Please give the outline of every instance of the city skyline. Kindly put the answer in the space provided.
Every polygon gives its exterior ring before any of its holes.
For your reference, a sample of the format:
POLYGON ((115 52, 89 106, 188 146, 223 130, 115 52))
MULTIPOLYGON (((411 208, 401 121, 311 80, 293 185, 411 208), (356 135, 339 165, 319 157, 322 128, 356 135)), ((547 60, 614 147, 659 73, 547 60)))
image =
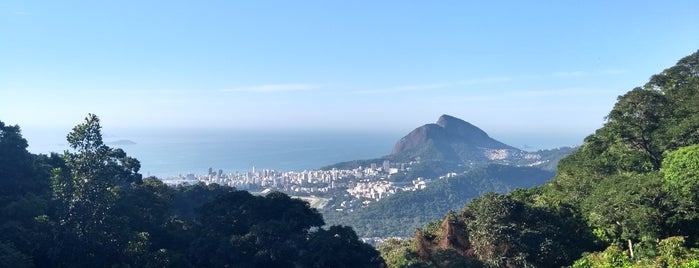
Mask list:
POLYGON ((286 130, 319 129, 405 132, 433 120, 443 113, 453 115, 495 133, 569 134, 582 138, 602 125, 617 96, 645 83, 649 77, 695 51, 699 42, 699 4, 693 1, 651 2, 520 3, 516 2, 481 3, 444 2, 434 3, 388 1, 384 2, 257 1, 199 3, 154 1, 124 1, 109 3, 83 1, 51 2, 6 1, 0 7, 0 34, 6 42, 0 42, 0 121, 30 129, 45 127, 67 127, 79 124, 88 112, 98 114, 106 127, 151 127, 286 130))

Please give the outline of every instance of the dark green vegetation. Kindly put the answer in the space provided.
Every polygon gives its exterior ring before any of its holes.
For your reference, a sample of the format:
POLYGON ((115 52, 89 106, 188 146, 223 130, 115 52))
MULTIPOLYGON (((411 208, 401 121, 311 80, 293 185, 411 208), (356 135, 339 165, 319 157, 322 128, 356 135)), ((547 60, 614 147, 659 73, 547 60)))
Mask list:
POLYGON ((155 178, 143 178, 139 173, 140 163, 120 149, 110 148, 103 143, 98 117, 89 114, 84 123, 76 126, 67 138, 73 150, 62 154, 34 155, 27 152, 27 141, 23 139, 18 126, 7 126, 0 121, 0 267, 381 267, 383 263, 376 250, 360 241, 351 227, 333 226, 323 230, 324 221, 321 215, 304 201, 293 199, 282 193, 274 192, 264 196, 254 196, 246 192, 215 185, 202 185, 170 187, 155 178))
POLYGON ((553 177, 554 173, 535 168, 525 167, 514 167, 494 164, 486 167, 475 169, 464 174, 438 180, 430 184, 424 190, 400 192, 388 197, 365 208, 356 210, 352 212, 342 211, 329 211, 325 213, 327 220, 334 224, 345 223, 351 223, 357 232, 368 237, 388 237, 392 236, 407 237, 413 234, 411 227, 416 228, 441 217, 450 210, 457 210, 461 208, 470 200, 489 192, 507 193, 517 188, 530 187, 540 185, 553 177))
POLYGON ((402 241, 393 240, 379 247, 389 267, 558 267, 562 266, 585 267, 699 267, 699 51, 682 59, 674 66, 651 78, 649 82, 619 97, 604 126, 586 138, 582 147, 560 162, 556 177, 543 186, 517 190, 506 195, 488 194, 472 201, 458 213, 450 212, 442 220, 428 224, 414 233, 414 238, 402 241))

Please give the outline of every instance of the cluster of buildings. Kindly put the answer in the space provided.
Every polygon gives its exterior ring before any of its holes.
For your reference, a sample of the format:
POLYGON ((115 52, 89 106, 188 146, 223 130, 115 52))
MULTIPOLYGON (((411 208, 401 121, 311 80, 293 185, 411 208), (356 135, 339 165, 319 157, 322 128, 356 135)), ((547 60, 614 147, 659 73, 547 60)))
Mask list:
POLYGON ((350 196, 349 200, 342 201, 337 209, 351 208, 359 204, 363 206, 401 191, 413 191, 425 188, 430 181, 421 178, 408 182, 397 183, 389 181, 390 175, 406 170, 414 163, 395 163, 385 160, 380 165, 375 163, 371 164, 367 167, 359 167, 352 169, 311 170, 282 172, 269 169, 258 170, 254 166, 250 172, 225 173, 221 170, 215 171, 210 167, 206 174, 189 174, 172 178, 168 178, 164 181, 171 183, 194 182, 213 183, 230 186, 242 190, 257 192, 280 191, 291 195, 302 196, 321 196, 327 198, 350 196))
POLYGON ((347 189, 347 192, 352 196, 359 199, 361 198, 378 200, 386 197, 399 191, 412 191, 424 189, 431 180, 422 178, 418 178, 409 182, 392 182, 385 180, 362 180, 353 184, 353 187, 347 189))

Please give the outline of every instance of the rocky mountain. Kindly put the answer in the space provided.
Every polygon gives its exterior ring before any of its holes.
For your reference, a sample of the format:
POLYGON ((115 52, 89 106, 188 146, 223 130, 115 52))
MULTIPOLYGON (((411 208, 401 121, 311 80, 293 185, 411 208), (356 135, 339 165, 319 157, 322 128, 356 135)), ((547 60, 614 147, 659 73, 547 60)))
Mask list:
MULTIPOLYGON (((492 138, 483 130, 461 119, 448 115, 441 115, 436 123, 427 124, 417 128, 398 141, 387 158, 400 161, 418 160, 432 162, 451 163, 465 168, 492 163, 522 166, 536 166, 548 164, 558 159, 547 159, 551 155, 556 155, 556 153, 551 154, 552 150, 536 152, 527 152, 501 142, 492 138)), ((571 152, 572 148, 561 148, 565 151, 571 152)))
POLYGON ((415 129, 399 140, 395 145, 389 155, 377 159, 348 161, 321 168, 327 170, 334 168, 341 169, 350 169, 362 166, 366 167, 373 163, 380 163, 385 160, 401 163, 412 162, 417 164, 411 166, 411 170, 398 175, 399 180, 408 180, 420 177, 435 177, 450 173, 461 173, 477 167, 493 164, 519 166, 538 167, 550 171, 555 171, 558 161, 578 148, 565 147, 529 152, 511 146, 492 138, 484 131, 476 126, 456 117, 444 114, 438 118, 437 122, 426 124, 415 129))
POLYGON ((447 160, 454 160, 450 158, 458 157, 462 159, 472 156, 488 157, 486 152, 496 150, 510 150, 518 152, 519 150, 489 137, 488 134, 479 128, 461 119, 448 115, 441 115, 436 123, 431 124, 427 124, 417 128, 398 141, 391 152, 392 156, 412 158, 420 156, 423 157, 425 152, 434 151, 447 160))

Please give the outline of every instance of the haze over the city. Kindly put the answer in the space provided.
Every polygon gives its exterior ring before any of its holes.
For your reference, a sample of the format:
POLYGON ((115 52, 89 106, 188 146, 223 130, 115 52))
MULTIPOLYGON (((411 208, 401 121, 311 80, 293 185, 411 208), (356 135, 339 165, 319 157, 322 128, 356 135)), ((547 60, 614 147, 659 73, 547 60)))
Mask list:
POLYGON ((282 130, 316 129, 406 132, 422 123, 433 122, 440 114, 451 114, 495 133, 571 134, 581 138, 602 125, 617 96, 643 84, 651 75, 674 64, 676 60, 696 50, 699 39, 699 4, 695 1, 636 1, 534 2, 505 1, 487 2, 451 1, 433 2, 409 1, 11 1, 0 2, 0 120, 27 128, 73 126, 81 121, 87 113, 96 113, 107 127, 168 127, 282 130))

